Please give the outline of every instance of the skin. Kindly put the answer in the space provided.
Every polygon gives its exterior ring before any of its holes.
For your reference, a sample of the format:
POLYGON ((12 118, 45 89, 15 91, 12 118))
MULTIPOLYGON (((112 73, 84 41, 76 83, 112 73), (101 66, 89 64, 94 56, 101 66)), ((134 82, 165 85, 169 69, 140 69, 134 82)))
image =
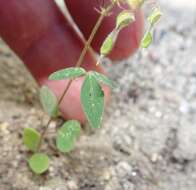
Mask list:
MULTIPOLYGON (((101 2, 106 5, 111 2, 108 0, 87 0, 83 1, 73 0, 66 0, 67 6, 74 20, 84 35, 87 40, 99 16, 99 12, 95 10, 100 10, 100 6, 101 2), (100 1, 100 4, 96 3, 100 1)), ((131 55, 138 49, 143 33, 143 16, 141 11, 137 11, 135 15, 136 21, 129 27, 127 27, 121 31, 118 37, 117 41, 113 50, 109 56, 113 60, 119 60, 124 59, 131 55)), ((98 53, 102 44, 102 43, 107 36, 115 27, 116 15, 123 9, 116 7, 112 12, 111 16, 106 17, 103 22, 103 23, 98 31, 96 36, 93 41, 92 46, 98 53)), ((128 7, 122 6, 126 9, 128 7)))
MULTIPOLYGON (((67 67, 74 66, 80 54, 83 47, 83 43, 74 31, 72 27, 64 17, 56 5, 53 0, 20 0, 20 2, 13 0, 6 1, 4 0, 0 0, 0 35, 9 46, 21 59, 40 85, 48 85, 55 93, 59 97, 65 87, 66 81, 48 81, 47 79, 48 75, 57 70, 67 67)), ((136 14, 136 21, 130 26, 122 31, 115 47, 110 56, 113 60, 122 59, 132 54, 133 54, 138 47, 143 31, 143 17, 139 10, 136 14)), ((87 39, 99 15, 92 7, 99 7, 96 0, 87 0, 83 1, 73 0, 65 0, 66 3, 73 18, 87 39)), ((83 79, 79 78, 73 83, 62 103, 60 107, 63 116, 67 119, 77 119, 85 123, 85 118, 81 107, 80 98, 80 91, 83 79)), ((92 47, 97 51, 98 51, 102 42, 109 32, 114 28, 115 16, 119 10, 115 9, 110 17, 106 18, 104 22, 93 41, 92 47)), ((87 70, 95 70, 99 72, 104 72, 102 68, 95 66, 96 61, 93 56, 88 51, 82 66, 87 70)), ((108 99, 109 96, 109 92, 108 88, 104 87, 104 91, 108 99)))

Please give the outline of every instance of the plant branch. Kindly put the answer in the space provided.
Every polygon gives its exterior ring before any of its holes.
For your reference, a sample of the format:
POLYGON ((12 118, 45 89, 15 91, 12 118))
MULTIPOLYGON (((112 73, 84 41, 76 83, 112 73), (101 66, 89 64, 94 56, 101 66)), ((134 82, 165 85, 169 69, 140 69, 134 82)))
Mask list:
MULTIPOLYGON (((48 129, 50 124, 53 120, 53 119, 51 116, 47 123, 45 128, 42 132, 40 138, 40 140, 38 144, 36 152, 40 152, 38 151, 40 150, 43 139, 48 129)), ((63 93, 57 103, 56 107, 58 108, 63 99, 65 95, 69 89, 69 87, 70 87, 73 80, 69 80, 69 81, 66 86, 65 91, 64 89, 63 93)))
MULTIPOLYGON (((117 1, 116 0, 112 0, 108 6, 107 7, 102 9, 101 14, 98 19, 90 35, 88 40, 85 43, 85 45, 75 66, 75 67, 79 67, 81 66, 85 56, 98 30, 101 25, 104 18, 105 17, 107 16, 110 11, 114 8, 117 3, 117 1)), ((41 147, 42 142, 47 131, 51 122, 52 122, 53 118, 51 116, 46 125, 46 126, 42 132, 41 135, 39 143, 37 147, 37 151, 35 152, 39 152, 39 151, 41 147)), ((65 96, 71 85, 74 80, 75 79, 71 79, 67 84, 65 89, 59 99, 57 104, 57 108, 60 105, 65 96)))

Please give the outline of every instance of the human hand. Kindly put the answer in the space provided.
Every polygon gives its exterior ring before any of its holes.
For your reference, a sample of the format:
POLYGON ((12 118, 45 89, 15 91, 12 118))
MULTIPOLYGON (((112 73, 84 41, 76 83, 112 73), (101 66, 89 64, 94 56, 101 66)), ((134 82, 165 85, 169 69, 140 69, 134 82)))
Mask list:
MULTIPOLYGON (((14 0, 4 1, 6 0, 0 0, 0 35, 11 48, 23 61, 40 85, 44 84, 49 86, 56 94, 58 98, 62 93, 65 87, 65 81, 61 81, 55 82, 46 80, 50 74, 57 70, 67 67, 74 66, 80 54, 83 47, 83 43, 56 5, 53 0, 22 0, 18 1, 14 0)), ((110 55, 113 60, 125 58, 133 53, 138 48, 143 30, 143 18, 141 12, 137 12, 136 15, 136 21, 121 32, 114 49, 110 55)), ((99 15, 94 9, 94 7, 100 8, 96 0, 65 0, 71 15, 86 38, 88 37, 99 15)), ((82 122, 86 121, 80 103, 80 90, 82 82, 82 78, 73 82, 60 107, 63 116, 67 119, 77 119, 82 122)), ((113 12, 112 16, 106 18, 92 43, 92 47, 98 52, 101 44, 109 32, 114 28, 115 22, 115 16, 119 10, 115 9, 113 12)), ((95 65, 96 61, 92 55, 88 53, 85 58, 83 66, 86 70, 95 70, 99 72, 103 72, 102 68, 95 65)), ((107 88, 103 88, 107 97, 109 96, 109 92, 107 88)))

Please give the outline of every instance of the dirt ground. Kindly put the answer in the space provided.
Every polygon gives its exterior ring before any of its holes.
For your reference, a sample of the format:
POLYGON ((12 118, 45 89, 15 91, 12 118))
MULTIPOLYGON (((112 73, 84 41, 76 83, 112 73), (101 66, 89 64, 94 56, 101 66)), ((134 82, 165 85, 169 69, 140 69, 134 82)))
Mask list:
POLYGON ((196 52, 196 3, 181 5, 184 1, 172 1, 172 5, 168 5, 169 1, 162 0, 161 6, 165 16, 156 28, 154 44, 146 51, 140 51, 133 57, 119 64, 106 63, 106 68, 111 78, 119 84, 112 94, 111 104, 106 110, 103 126, 99 131, 93 132, 85 129, 82 134, 74 151, 69 154, 59 156, 53 149, 55 124, 51 125, 46 144, 43 148, 51 157, 51 164, 48 172, 42 176, 35 176, 28 168, 26 161, 29 155, 26 149, 22 144, 21 139, 22 130, 26 127, 33 127, 39 130, 47 119, 39 104, 37 86, 30 75, 19 60, 1 40, 0 43, 0 150, 0 190, 178 190, 196 190, 196 52))

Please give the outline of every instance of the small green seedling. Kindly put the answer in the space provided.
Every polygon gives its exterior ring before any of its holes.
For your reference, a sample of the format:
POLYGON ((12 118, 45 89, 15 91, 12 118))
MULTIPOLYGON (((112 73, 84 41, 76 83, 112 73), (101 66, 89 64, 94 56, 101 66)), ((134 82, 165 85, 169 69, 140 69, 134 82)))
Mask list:
MULTIPOLYGON (((116 19, 115 28, 111 31, 103 42, 100 51, 99 63, 103 57, 109 55, 114 47, 119 34, 123 29, 135 21, 134 11, 144 4, 145 0, 110 0, 110 2, 107 6, 102 8, 100 12, 100 16, 91 33, 89 39, 85 42, 85 46, 75 66, 75 67, 66 68, 55 72, 50 75, 48 79, 53 81, 66 80, 65 88, 59 100, 52 91, 47 86, 43 86, 40 91, 40 101, 44 110, 49 116, 50 118, 45 127, 41 133, 32 128, 28 128, 24 129, 23 138, 23 142, 27 149, 33 152, 33 154, 28 161, 31 170, 36 174, 41 174, 47 171, 49 166, 49 159, 47 155, 41 152, 41 145, 51 122, 57 118, 60 112, 59 107, 73 81, 82 76, 84 79, 81 90, 80 98, 81 100, 83 110, 92 129, 97 129, 101 127, 104 110, 104 106, 105 98, 102 86, 105 85, 112 89, 116 86, 113 81, 104 75, 95 71, 87 71, 81 67, 83 61, 88 49, 92 50, 90 46, 104 18, 110 14, 114 8, 119 7, 122 9, 122 4, 128 5, 129 9, 123 10, 117 15, 116 19)), ((56 146, 57 150, 63 153, 68 153, 74 149, 76 141, 79 137, 81 130, 81 126, 79 122, 75 120, 66 121, 57 131, 56 140, 56 146)), ((141 42, 141 47, 146 48, 150 45, 153 39, 153 32, 152 30, 154 26, 159 20, 162 14, 158 8, 154 8, 151 14, 148 18, 149 27, 141 42)))

